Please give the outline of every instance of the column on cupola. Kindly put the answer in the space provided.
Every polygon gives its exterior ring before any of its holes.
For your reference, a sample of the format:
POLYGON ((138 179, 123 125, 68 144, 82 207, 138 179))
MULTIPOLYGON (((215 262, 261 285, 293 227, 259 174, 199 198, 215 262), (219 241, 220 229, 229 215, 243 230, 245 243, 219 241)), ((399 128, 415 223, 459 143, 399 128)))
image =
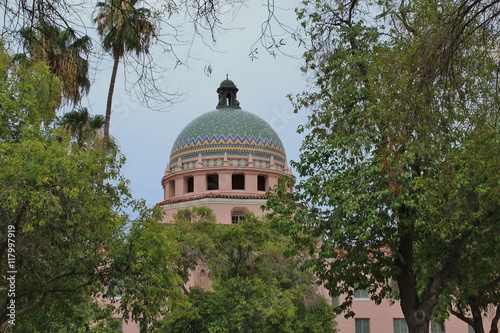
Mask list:
MULTIPOLYGON (((202 193, 206 191, 207 189, 207 184, 206 173, 202 172, 196 172, 196 170, 194 176, 193 174, 194 182, 194 192, 197 193, 202 193)), ((196 169, 202 169, 203 167, 202 155, 200 154, 199 153, 195 171, 196 169)))
POLYGON ((163 186, 164 190, 164 200, 170 199, 171 198, 170 193, 170 182, 164 182, 163 186))
POLYGON ((248 159, 247 165, 248 169, 245 173, 245 190, 251 192, 257 192, 257 186, 258 182, 257 180, 258 176, 258 172, 254 169, 252 154, 250 152, 248 159))
MULTIPOLYGON (((222 191, 230 191, 231 189, 231 172, 227 171, 220 171, 218 172, 219 190, 222 191)), ((223 167, 227 167, 228 165, 228 159, 227 152, 224 153, 223 162, 223 167)))
POLYGON ((268 187, 274 187, 277 183, 278 185, 278 180, 279 180, 278 176, 273 175, 269 175, 268 180, 268 187))
MULTIPOLYGON (((177 196, 182 195, 186 193, 185 184, 186 183, 183 177, 179 177, 175 179, 175 196, 177 196)), ((182 171, 183 167, 182 166, 182 161, 179 157, 176 168, 176 172, 178 172, 182 171)))
POLYGON ((186 193, 185 179, 182 177, 178 177, 180 178, 175 179, 175 196, 178 196, 186 193))
POLYGON ((258 181, 257 180, 258 176, 258 172, 254 170, 249 170, 245 172, 245 190, 249 192, 257 192, 257 185, 258 181))
MULTIPOLYGON (((277 183, 278 185, 279 176, 274 175, 270 175, 268 179, 269 179, 269 183, 268 186, 270 187, 274 187, 277 183)), ((272 170, 277 170, 276 164, 273 156, 271 154, 269 168, 272 170)))

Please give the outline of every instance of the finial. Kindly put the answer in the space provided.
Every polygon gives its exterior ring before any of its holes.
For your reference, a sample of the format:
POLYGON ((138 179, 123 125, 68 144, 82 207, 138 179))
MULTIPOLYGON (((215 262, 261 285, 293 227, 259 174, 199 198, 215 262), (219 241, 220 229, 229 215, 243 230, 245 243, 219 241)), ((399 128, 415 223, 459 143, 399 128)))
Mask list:
POLYGON ((276 169, 276 166, 275 161, 273 155, 271 155, 270 160, 270 169, 276 169))
POLYGON ((253 154, 249 153, 248 160, 248 164, 246 164, 250 167, 253 167, 254 165, 252 155, 253 154))
POLYGON ((197 168, 199 168, 203 167, 203 164, 201 152, 198 156, 197 164, 197 168))
POLYGON ((182 165, 182 161, 180 157, 179 156, 177 163, 176 170, 174 171, 182 171, 183 167, 182 165))
POLYGON ((226 73, 226 80, 228 80, 228 73, 226 73))

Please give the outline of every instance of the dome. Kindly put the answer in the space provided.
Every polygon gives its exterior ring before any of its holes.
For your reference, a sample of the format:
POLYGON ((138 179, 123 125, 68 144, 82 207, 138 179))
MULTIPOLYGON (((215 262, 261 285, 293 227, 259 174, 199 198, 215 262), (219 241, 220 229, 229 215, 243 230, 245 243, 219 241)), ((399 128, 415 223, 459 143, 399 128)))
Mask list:
POLYGON ((195 158, 200 154, 204 157, 211 155, 234 155, 247 156, 251 153, 253 158, 262 157, 268 159, 272 156, 277 161, 284 163, 286 159, 285 151, 281 140, 269 124, 259 117, 249 112, 234 108, 222 108, 204 114, 195 119, 186 126, 178 136, 173 145, 170 157, 170 165, 174 165, 180 157, 183 160, 195 158))
POLYGON ((236 88, 236 86, 234 82, 231 80, 227 79, 223 81, 222 81, 219 88, 236 88))

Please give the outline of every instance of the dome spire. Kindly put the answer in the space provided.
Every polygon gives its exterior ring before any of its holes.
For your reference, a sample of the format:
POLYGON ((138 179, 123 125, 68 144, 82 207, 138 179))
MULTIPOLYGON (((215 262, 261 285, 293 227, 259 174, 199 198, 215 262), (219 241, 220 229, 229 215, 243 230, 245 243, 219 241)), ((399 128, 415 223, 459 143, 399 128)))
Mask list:
POLYGON ((232 109, 241 109, 236 95, 239 89, 236 86, 233 81, 228 79, 228 74, 226 74, 226 80, 222 81, 218 89, 217 88, 218 97, 219 101, 216 109, 221 109, 225 108, 232 109))

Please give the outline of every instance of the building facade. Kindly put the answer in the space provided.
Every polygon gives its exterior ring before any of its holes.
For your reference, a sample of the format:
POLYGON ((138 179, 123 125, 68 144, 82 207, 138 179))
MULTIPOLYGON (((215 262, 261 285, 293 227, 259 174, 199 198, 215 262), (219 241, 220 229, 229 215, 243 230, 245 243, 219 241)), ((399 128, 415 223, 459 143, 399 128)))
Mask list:
MULTIPOLYGON (((205 206, 212 209, 219 223, 226 224, 238 223, 243 217, 245 212, 251 212, 257 216, 263 216, 262 207, 265 203, 267 190, 277 184, 281 176, 291 174, 287 161, 285 150, 281 140, 274 130, 263 120, 257 116, 241 109, 237 97, 238 89, 233 81, 226 78, 217 89, 217 105, 215 110, 206 113, 193 120, 182 130, 173 144, 168 165, 161 180, 163 191, 163 200, 159 204, 165 213, 162 223, 170 223, 175 213, 181 209, 197 206, 205 206)), ((370 300, 367 291, 359 290, 355 292, 352 310, 356 313, 356 317, 347 319, 341 315, 336 318, 339 333, 407 333, 408 331, 399 303, 385 300, 379 305, 370 300)), ((472 333, 470 326, 452 316, 443 327, 432 323, 431 333, 472 333)), ((206 266, 199 265, 188 283, 188 287, 195 285, 205 288, 211 288, 206 266)), ((121 327, 124 333, 137 333, 140 329, 133 323, 121 327)), ((327 290, 320 287, 321 294, 332 301, 333 306, 338 305, 342 298, 331 298, 327 290)))

